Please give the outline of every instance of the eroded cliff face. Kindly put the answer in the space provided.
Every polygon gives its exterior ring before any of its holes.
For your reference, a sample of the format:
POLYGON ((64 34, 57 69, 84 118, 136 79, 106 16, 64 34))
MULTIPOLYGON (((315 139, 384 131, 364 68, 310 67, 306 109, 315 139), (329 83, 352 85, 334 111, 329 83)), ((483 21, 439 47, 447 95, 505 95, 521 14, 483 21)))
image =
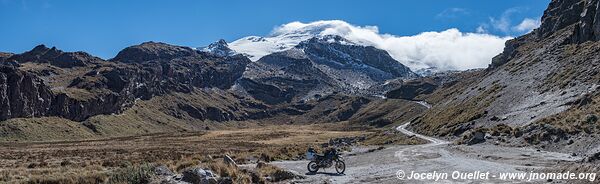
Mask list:
POLYGON ((571 42, 574 43, 582 43, 588 41, 596 41, 600 40, 600 12, 598 9, 600 5, 600 1, 596 0, 553 0, 549 5, 548 9, 544 12, 544 16, 542 18, 542 23, 540 27, 536 32, 538 38, 545 38, 562 29, 573 26, 571 42))
MULTIPOLYGON (((204 55, 189 48, 174 46, 162 43, 147 42, 143 44, 130 47, 123 50, 111 61, 106 61, 83 52, 64 52, 54 48, 48 48, 43 45, 38 46, 30 51, 21 54, 11 55, 7 54, 1 66, 0 81, 0 106, 3 110, 0 116, 0 120, 21 117, 57 116, 76 121, 82 121, 92 116, 104 114, 118 114, 132 106, 137 99, 147 100, 153 97, 173 93, 191 93, 196 88, 210 88, 229 89, 241 75, 250 61, 243 56, 219 57, 204 55)), ((222 121, 238 118, 221 115, 223 110, 206 107, 206 118, 222 121)))
POLYGON ((540 27, 530 33, 506 42, 504 52, 493 58, 490 68, 495 68, 506 63, 519 54, 517 48, 532 42, 538 42, 542 40, 554 40, 561 43, 557 45, 580 44, 589 41, 600 41, 600 0, 552 0, 543 14, 540 27))
POLYGON ((8 65, 0 65, 0 120, 18 117, 36 117, 48 115, 54 95, 41 79, 30 73, 18 70, 16 67, 8 65))

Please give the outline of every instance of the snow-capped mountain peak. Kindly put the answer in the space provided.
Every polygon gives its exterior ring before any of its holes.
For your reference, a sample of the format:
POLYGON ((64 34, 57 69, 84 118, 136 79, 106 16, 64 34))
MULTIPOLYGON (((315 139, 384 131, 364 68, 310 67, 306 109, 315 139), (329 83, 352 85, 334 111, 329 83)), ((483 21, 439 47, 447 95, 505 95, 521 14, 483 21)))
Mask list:
POLYGON ((222 57, 235 55, 238 53, 231 49, 230 49, 226 41, 222 39, 219 40, 219 41, 212 43, 206 47, 202 48, 198 48, 199 51, 210 53, 217 56, 222 57))
MULTIPOLYGON (((278 27, 269 35, 265 37, 253 36, 245 37, 230 43, 229 47, 237 52, 246 54, 252 61, 256 61, 264 56, 272 53, 284 51, 294 47, 301 42, 317 37, 318 38, 332 38, 328 41, 339 41, 330 35, 335 35, 342 39, 345 36, 340 29, 349 29, 351 28, 349 24, 345 22, 336 20, 329 21, 319 21, 308 24, 298 22, 294 22, 278 27)), ((344 44, 351 44, 351 42, 344 38, 344 44)))
POLYGON ((228 45, 231 50, 243 54, 253 61, 257 61, 264 56, 274 53, 292 49, 300 43, 313 38, 325 37, 329 35, 335 35, 345 39, 348 43, 341 43, 363 46, 372 46, 378 49, 384 50, 397 61, 409 67, 414 71, 423 70, 422 74, 430 74, 429 68, 435 68, 435 71, 441 71, 462 70, 487 67, 492 58, 501 52, 505 42, 511 37, 500 37, 488 34, 463 32, 454 28, 439 32, 425 32, 410 36, 399 36, 380 32, 376 26, 356 26, 340 20, 326 20, 305 23, 299 22, 287 23, 275 28, 268 36, 248 36, 232 42, 228 45))

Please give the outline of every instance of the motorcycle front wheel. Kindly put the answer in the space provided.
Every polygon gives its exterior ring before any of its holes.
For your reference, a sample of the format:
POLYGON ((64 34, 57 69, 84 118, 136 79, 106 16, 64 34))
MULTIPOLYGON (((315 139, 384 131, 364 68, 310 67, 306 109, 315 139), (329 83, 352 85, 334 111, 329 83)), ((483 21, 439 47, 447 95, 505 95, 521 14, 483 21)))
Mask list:
POLYGON ((342 174, 344 173, 346 168, 345 166, 345 162, 340 160, 338 161, 336 161, 335 166, 335 168, 338 174, 342 174))
POLYGON ((317 163, 314 161, 312 161, 308 163, 307 168, 309 172, 313 173, 317 172, 319 168, 317 163))

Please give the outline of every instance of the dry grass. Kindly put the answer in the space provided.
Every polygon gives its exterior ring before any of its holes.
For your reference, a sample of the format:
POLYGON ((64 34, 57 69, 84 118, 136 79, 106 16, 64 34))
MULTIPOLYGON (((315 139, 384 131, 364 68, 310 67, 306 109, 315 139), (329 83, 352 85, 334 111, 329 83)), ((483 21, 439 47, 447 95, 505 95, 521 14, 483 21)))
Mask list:
POLYGON ((206 167, 221 177, 230 177, 233 181, 235 183, 252 183, 252 178, 248 173, 241 170, 238 167, 226 164, 221 161, 217 161, 219 162, 214 162, 208 163, 206 167))
POLYGON ((566 141, 570 137, 578 135, 593 140, 598 140, 594 137, 600 133, 600 93, 596 92, 595 93, 584 96, 572 104, 572 107, 562 112, 539 120, 523 128, 528 135, 525 138, 528 143, 533 144, 538 144, 546 140, 566 141))
POLYGON ((377 127, 387 127, 385 128, 395 127, 400 124, 410 121, 419 116, 423 114, 427 109, 421 105, 407 100, 397 99, 384 99, 371 102, 361 109, 355 114, 350 122, 354 125, 367 125, 377 127))
POLYGON ((588 42, 576 45, 568 45, 556 50, 562 53, 558 65, 559 70, 552 71, 552 73, 548 75, 543 84, 539 87, 544 91, 562 89, 568 88, 572 85, 578 85, 578 83, 597 84, 600 80, 600 75, 598 75, 600 64, 596 62, 590 62, 598 60, 598 56, 596 53, 600 52, 600 44, 593 42, 588 42))
POLYGON ((454 134, 456 136, 464 132, 458 128, 459 125, 465 124, 483 117, 487 114, 486 108, 496 99, 496 94, 504 88, 497 84, 495 84, 485 89, 479 89, 479 94, 472 98, 468 98, 463 101, 453 102, 445 106, 435 107, 431 109, 424 116, 413 123, 413 126, 417 126, 421 133, 432 135, 443 136, 454 134))
POLYGON ((150 164, 140 164, 142 165, 128 166, 124 168, 120 168, 111 173, 106 183, 116 184, 135 183, 150 183, 154 176, 154 166, 150 164))
MULTIPOLYGON (((142 165, 146 163, 163 164, 176 172, 192 166, 209 163, 206 167, 213 167, 221 175, 232 176, 238 181, 247 181, 249 177, 211 160, 217 160, 225 154, 229 154, 239 163, 246 163, 250 161, 265 160, 297 159, 301 158, 308 147, 318 147, 332 138, 364 135, 370 133, 363 131, 342 131, 328 130, 323 127, 328 125, 311 125, 298 126, 287 125, 283 126, 270 126, 259 128, 179 133, 166 133, 95 140, 75 141, 45 142, 0 143, 0 182, 67 183, 97 183, 91 181, 107 181, 116 172, 121 172, 125 168, 136 170, 135 166, 142 165)), ((127 176, 121 178, 136 178, 127 176)))
POLYGON ((367 135, 365 140, 360 143, 363 145, 379 145, 377 146, 394 144, 397 145, 412 145, 423 144, 427 143, 427 141, 416 137, 414 136, 408 136, 397 131, 393 130, 389 130, 385 131, 382 130, 375 133, 368 135, 367 135))

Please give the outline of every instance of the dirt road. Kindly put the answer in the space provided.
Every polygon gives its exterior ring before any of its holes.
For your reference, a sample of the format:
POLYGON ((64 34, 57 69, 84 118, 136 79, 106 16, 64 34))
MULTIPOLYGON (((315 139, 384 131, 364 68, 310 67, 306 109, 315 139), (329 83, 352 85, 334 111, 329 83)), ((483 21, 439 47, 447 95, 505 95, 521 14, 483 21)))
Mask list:
MULTIPOLYGON (((373 152, 359 151, 366 148, 357 148, 358 153, 346 156, 345 160, 347 168, 345 174, 341 175, 335 174, 334 167, 322 170, 315 174, 307 173, 306 165, 309 161, 290 161, 274 162, 275 165, 305 174, 308 178, 296 182, 303 183, 416 183, 490 183, 503 182, 517 183, 526 182, 522 180, 507 180, 499 179, 501 173, 527 173, 531 171, 537 172, 540 168, 555 166, 557 162, 568 162, 577 161, 582 158, 560 153, 539 151, 528 148, 509 148, 490 145, 463 146, 459 145, 452 145, 447 141, 442 140, 414 133, 406 129, 408 123, 397 127, 397 130, 408 135, 413 135, 431 142, 427 144, 410 146, 394 146, 378 151, 373 152), (478 171, 482 173, 489 172, 487 178, 475 179, 451 179, 455 171, 465 174, 478 171), (429 179, 408 179, 412 172, 419 173, 428 173, 447 174, 447 178, 429 179), (398 178, 397 174, 404 176, 403 180, 398 178)), ((545 182, 546 180, 537 180, 537 182, 545 182)))

